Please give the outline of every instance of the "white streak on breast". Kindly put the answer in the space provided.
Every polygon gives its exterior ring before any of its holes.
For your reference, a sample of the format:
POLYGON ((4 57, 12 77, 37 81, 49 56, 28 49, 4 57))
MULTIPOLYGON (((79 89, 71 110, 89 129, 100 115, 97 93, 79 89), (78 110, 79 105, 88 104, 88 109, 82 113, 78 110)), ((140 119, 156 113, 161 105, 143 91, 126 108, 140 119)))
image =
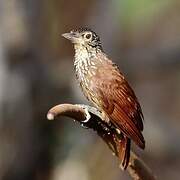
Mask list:
POLYGON ((89 54, 87 50, 84 46, 81 46, 75 45, 75 60, 74 62, 76 74, 77 78, 80 83, 83 83, 83 85, 88 86, 89 82, 89 78, 85 78, 86 74, 89 77, 93 75, 95 75, 95 68, 96 70, 95 62, 93 62, 94 57, 96 56, 94 52, 94 55, 93 53, 89 54))

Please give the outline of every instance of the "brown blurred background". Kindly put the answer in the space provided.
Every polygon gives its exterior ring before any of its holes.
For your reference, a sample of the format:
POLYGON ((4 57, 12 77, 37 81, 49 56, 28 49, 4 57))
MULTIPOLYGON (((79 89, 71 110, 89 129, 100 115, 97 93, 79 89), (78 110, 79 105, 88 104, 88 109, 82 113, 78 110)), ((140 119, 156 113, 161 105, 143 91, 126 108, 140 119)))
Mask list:
POLYGON ((49 108, 60 103, 87 103, 76 84, 73 69, 73 58, 74 52, 71 44, 60 36, 61 34, 77 27, 90 27, 100 35, 105 51, 120 67, 135 90, 143 109, 145 120, 144 134, 146 141, 146 148, 143 152, 136 148, 135 150, 151 168, 158 178, 164 180, 179 179, 180 175, 180 69, 180 0, 115 0, 111 1, 107 0, 78 0, 74 1, 56 0, 0 0, 0 7, 0 180, 109 180, 130 179, 128 172, 122 172, 118 167, 118 163, 104 143, 93 132, 82 128, 71 120, 65 118, 52 122, 47 122, 46 115, 49 108))

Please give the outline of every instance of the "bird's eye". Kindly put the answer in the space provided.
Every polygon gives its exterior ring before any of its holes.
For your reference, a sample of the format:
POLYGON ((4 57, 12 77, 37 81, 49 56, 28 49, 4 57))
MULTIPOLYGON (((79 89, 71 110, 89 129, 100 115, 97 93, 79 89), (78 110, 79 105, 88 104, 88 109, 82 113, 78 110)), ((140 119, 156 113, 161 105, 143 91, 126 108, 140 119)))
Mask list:
POLYGON ((86 40, 87 39, 90 39, 92 35, 89 33, 85 35, 86 40))

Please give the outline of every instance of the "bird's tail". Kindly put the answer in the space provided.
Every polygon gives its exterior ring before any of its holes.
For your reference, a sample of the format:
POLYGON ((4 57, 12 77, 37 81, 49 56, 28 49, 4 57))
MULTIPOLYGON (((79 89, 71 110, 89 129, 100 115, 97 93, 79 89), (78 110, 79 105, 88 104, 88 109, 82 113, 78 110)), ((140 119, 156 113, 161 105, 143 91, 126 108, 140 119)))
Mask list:
POLYGON ((123 137, 119 143, 118 154, 119 157, 121 161, 121 164, 120 165, 123 170, 125 170, 127 167, 129 162, 130 156, 130 152, 131 140, 125 136, 123 136, 123 137))

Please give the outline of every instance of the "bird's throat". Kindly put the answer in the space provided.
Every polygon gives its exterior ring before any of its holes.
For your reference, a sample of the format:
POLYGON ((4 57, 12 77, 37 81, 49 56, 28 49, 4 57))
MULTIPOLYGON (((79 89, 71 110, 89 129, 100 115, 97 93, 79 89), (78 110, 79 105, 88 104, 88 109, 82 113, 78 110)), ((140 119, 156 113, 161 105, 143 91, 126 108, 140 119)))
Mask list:
POLYGON ((84 62, 88 60, 89 58, 89 54, 87 48, 85 46, 77 44, 74 45, 75 51, 75 63, 82 62, 84 62))
POLYGON ((92 51, 88 51, 88 50, 85 46, 76 44, 74 45, 75 51, 75 59, 74 63, 76 74, 77 79, 81 82, 85 80, 86 79, 86 75, 90 75, 89 76, 93 75, 95 68, 96 63, 95 58, 96 60, 96 53, 92 51))

